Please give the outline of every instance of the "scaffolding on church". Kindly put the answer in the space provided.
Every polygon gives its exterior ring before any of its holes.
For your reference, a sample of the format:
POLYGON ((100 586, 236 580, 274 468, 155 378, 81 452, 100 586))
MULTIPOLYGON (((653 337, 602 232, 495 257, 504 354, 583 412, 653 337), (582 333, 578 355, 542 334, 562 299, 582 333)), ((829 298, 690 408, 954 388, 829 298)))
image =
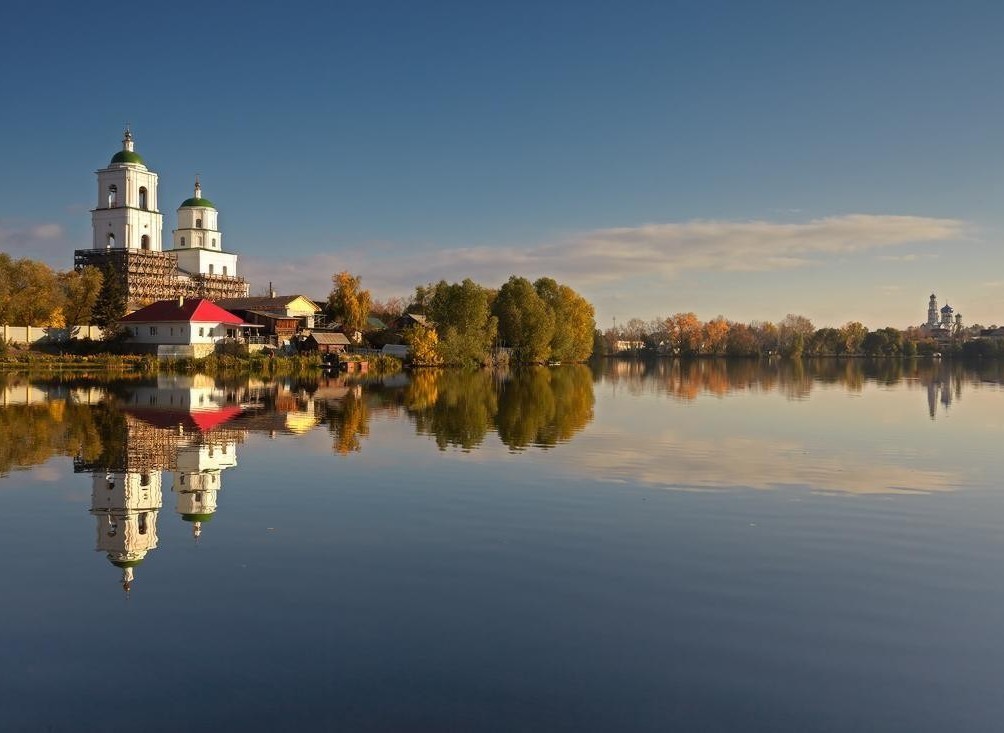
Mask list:
POLYGON ((246 297, 250 287, 244 278, 233 276, 193 274, 184 273, 178 269, 177 257, 174 253, 128 249, 84 249, 75 251, 74 259, 75 269, 92 266, 104 271, 109 267, 122 277, 129 304, 135 306, 161 300, 173 299, 181 296, 206 298, 212 300, 227 298, 246 297))

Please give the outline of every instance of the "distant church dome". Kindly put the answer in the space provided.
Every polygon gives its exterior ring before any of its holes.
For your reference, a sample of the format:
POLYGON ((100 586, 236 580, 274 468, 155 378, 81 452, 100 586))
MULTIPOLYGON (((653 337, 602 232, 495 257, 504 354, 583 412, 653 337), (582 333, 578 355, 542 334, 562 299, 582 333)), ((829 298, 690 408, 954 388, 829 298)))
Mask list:
POLYGON ((940 309, 942 313, 952 313, 953 309, 950 305, 946 304, 945 306, 940 309))

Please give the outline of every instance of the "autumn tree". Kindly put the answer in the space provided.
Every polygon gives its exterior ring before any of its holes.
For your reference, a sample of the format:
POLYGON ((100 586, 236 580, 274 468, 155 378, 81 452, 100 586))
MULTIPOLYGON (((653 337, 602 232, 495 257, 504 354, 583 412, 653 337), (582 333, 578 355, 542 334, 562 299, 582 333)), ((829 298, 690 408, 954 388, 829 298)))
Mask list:
POLYGON ((406 329, 403 333, 403 339, 410 349, 412 362, 417 365, 424 366, 438 365, 441 361, 438 351, 439 343, 436 329, 416 325, 406 329))
POLYGON ((868 328, 859 322, 851 321, 842 326, 840 330, 842 345, 842 352, 848 354, 856 354, 860 353, 864 339, 868 333, 868 328))
POLYGON ((543 301, 550 307, 554 316, 554 329, 550 345, 550 358, 564 362, 574 362, 586 360, 593 351, 593 333, 595 329, 594 307, 568 285, 560 284, 550 278, 540 278, 534 284, 534 288, 543 301))
POLYGON ((757 344, 757 353, 760 355, 767 355, 776 353, 780 350, 779 333, 778 327, 769 321, 757 321, 749 324, 757 344))
POLYGON ((702 339, 703 328, 701 322, 693 312, 678 313, 666 319, 666 331, 670 347, 673 353, 680 355, 692 355, 699 352, 702 339))
POLYGON ((815 330, 810 319, 800 315, 788 314, 777 326, 780 351, 784 356, 800 356, 804 349, 805 345, 815 330))
POLYGON ((702 352, 707 354, 718 355, 723 355, 726 350, 728 335, 731 328, 730 323, 722 316, 720 315, 703 325, 703 345, 702 352))
POLYGON ((25 258, 14 260, 5 254, 0 254, 0 322, 29 326, 50 326, 64 302, 56 274, 51 268, 43 263, 25 258))
POLYGON ((369 313, 385 323, 389 323, 399 317, 403 314, 408 303, 404 298, 399 297, 395 297, 385 300, 373 300, 369 313))
POLYGON ((104 279, 102 272, 97 267, 87 266, 78 271, 72 271, 61 273, 58 277, 63 299, 62 311, 65 325, 71 326, 85 325, 91 322, 93 311, 100 295, 104 279))
POLYGON ((740 323, 733 323, 730 327, 726 341, 726 354, 729 356, 756 356, 758 353, 758 346, 756 336, 749 325, 740 323))
POLYGON ((366 329, 367 321, 371 311, 372 299, 369 291, 361 289, 361 277, 353 275, 347 271, 342 271, 332 276, 333 287, 329 295, 327 305, 327 315, 332 319, 338 322, 347 330, 362 331, 366 329))

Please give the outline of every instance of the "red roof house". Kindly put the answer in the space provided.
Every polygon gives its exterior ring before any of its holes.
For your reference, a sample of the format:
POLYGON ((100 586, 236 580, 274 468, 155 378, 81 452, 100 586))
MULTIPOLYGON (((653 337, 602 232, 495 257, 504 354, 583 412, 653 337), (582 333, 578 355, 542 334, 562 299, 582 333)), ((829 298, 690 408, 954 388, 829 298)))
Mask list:
POLYGON ((132 343, 157 347, 159 353, 175 351, 179 355, 201 356, 210 353, 215 344, 227 339, 237 339, 240 335, 240 328, 245 325, 240 317, 203 298, 180 299, 155 302, 124 317, 120 321, 132 343), (201 348, 178 351, 174 347, 201 347, 201 348))

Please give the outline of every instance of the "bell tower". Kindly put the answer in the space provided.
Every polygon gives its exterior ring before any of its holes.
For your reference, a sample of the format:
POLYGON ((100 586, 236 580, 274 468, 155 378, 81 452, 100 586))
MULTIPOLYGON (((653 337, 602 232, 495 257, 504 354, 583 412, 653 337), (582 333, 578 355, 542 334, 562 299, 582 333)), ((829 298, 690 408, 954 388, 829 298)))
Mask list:
POLYGON ((219 228, 218 219, 218 211, 210 200, 204 198, 198 176, 196 176, 193 196, 183 201, 177 211, 178 227, 173 233, 173 251, 177 257, 179 269, 191 275, 237 277, 237 254, 222 249, 222 233, 219 228))
POLYGON ((113 156, 108 166, 97 171, 98 193, 96 208, 92 210, 93 250, 127 249, 131 250, 162 251, 162 236, 163 218, 158 209, 157 195, 158 175, 147 168, 143 159, 135 150, 132 133, 127 126, 122 143, 122 149, 113 156))

